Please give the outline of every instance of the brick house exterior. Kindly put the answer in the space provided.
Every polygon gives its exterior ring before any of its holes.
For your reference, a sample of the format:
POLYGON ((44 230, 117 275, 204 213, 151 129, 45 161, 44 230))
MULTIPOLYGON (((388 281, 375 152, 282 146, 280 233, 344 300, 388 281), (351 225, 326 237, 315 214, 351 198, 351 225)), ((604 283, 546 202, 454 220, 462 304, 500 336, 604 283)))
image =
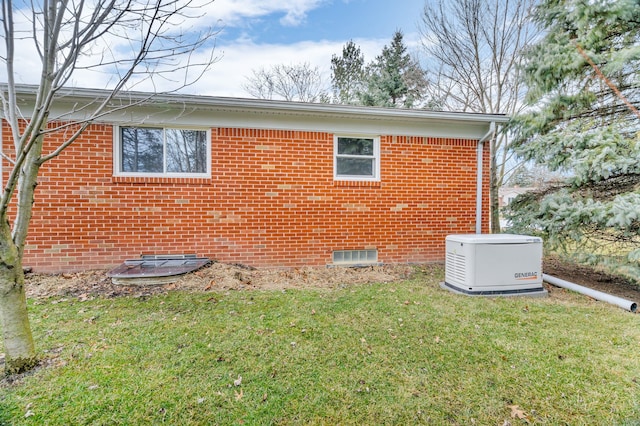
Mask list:
MULTIPOLYGON (((505 116, 357 107, 176 95, 162 95, 134 107, 109 114, 91 126, 58 157, 45 164, 40 175, 24 263, 38 271, 66 271, 110 267, 143 254, 171 254, 192 253, 225 262, 242 263, 258 267, 290 267, 335 264, 337 251, 367 250, 375 262, 388 263, 443 261, 446 235, 488 231, 489 144, 477 142, 488 138, 494 125, 505 121, 505 116), (126 172, 122 129, 136 127, 200 129, 206 136, 206 169, 197 174, 126 172), (370 156, 347 158, 345 164, 364 164, 366 177, 339 175, 340 146, 357 138, 377 150, 370 156)), ((82 102, 92 102, 101 92, 75 89, 57 103, 52 118, 82 102)), ((3 120, 2 135, 4 153, 11 155, 10 129, 3 120)), ((44 152, 52 150, 62 139, 62 131, 47 136, 44 152)), ((6 180, 11 164, 3 159, 2 174, 6 180)), ((20 102, 29 105, 28 90, 20 102)))

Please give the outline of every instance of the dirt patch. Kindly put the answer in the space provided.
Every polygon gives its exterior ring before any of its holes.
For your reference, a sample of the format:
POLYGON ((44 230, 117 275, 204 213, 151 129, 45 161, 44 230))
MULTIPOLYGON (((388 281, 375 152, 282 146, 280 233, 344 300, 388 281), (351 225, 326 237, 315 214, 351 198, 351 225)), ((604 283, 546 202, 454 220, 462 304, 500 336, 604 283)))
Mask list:
MULTIPOLYGON (((581 265, 570 262, 564 261, 556 257, 548 257, 544 259, 544 273, 568 281, 590 288, 607 293, 633 301, 640 302, 640 286, 632 281, 625 278, 610 274, 589 266, 581 265)), ((551 286, 552 291, 558 288, 551 286)))
POLYGON ((151 295, 173 290, 199 291, 222 290, 277 290, 293 288, 332 288, 344 285, 380 282, 391 282, 410 278, 415 271, 415 267, 410 265, 388 265, 354 268, 332 267, 308 267, 289 269, 256 269, 248 266, 236 264, 213 263, 208 266, 179 278, 175 283, 152 286, 126 286, 112 284, 111 278, 106 275, 107 271, 100 270, 63 274, 28 274, 26 290, 28 297, 38 298, 56 296, 68 296, 83 299, 97 296, 112 297, 131 295, 151 295))
MULTIPOLYGON (((328 267, 308 267, 289 269, 257 269, 237 264, 214 263, 195 272, 182 276, 175 283, 155 286, 133 286, 113 285, 105 270, 98 270, 66 274, 27 274, 27 296, 34 298, 57 296, 86 299, 98 296, 107 297, 152 295, 174 290, 198 291, 255 290, 279 290, 293 288, 334 288, 347 285, 380 282, 392 282, 410 278, 416 271, 416 267, 409 265, 388 265, 357 268, 328 267)), ((544 272, 559 278, 634 301, 640 302, 640 287, 628 280, 589 267, 561 261, 557 258, 549 257, 544 260, 544 272)), ((546 286, 552 296, 559 296, 567 291, 553 286, 546 286)), ((441 268, 437 265, 425 265, 420 270, 441 268)))

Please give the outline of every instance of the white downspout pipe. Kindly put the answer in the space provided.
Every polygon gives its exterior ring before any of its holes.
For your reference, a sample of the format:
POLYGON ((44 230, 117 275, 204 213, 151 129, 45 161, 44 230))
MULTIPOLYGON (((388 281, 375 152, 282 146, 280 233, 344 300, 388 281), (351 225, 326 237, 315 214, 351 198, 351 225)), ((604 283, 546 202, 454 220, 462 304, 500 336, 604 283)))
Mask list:
POLYGON ((637 303, 606 293, 589 288, 545 274, 542 275, 543 280, 553 285, 571 290, 588 296, 600 301, 602 301, 613 304, 626 310, 632 312, 636 312, 637 307, 637 303))
POLYGON ((482 189, 483 183, 483 152, 484 142, 494 136, 496 131, 496 127, 495 122, 491 122, 490 125, 489 130, 483 137, 478 140, 477 149, 477 177, 476 200, 476 227, 475 225, 476 234, 482 234, 482 199, 483 193, 482 189))

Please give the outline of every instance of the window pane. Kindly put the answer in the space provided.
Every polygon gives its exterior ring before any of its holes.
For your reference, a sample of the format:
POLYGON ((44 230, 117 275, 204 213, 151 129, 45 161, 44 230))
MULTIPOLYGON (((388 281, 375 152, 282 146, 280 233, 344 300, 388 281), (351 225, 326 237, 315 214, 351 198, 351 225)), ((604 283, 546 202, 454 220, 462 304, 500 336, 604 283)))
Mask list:
POLYGON ((337 158, 337 174, 340 175, 363 176, 373 176, 373 167, 374 159, 344 158, 337 158))
POLYGON ((166 140, 167 172, 176 173, 205 173, 207 170, 207 142, 206 131, 196 130, 166 129, 166 140))
POLYGON ((163 130, 156 128, 143 128, 123 127, 121 130, 121 144, 122 172, 129 172, 163 173, 163 130))
POLYGON ((373 139, 349 138, 338 138, 338 155, 365 155, 370 156, 374 155, 374 143, 373 139))

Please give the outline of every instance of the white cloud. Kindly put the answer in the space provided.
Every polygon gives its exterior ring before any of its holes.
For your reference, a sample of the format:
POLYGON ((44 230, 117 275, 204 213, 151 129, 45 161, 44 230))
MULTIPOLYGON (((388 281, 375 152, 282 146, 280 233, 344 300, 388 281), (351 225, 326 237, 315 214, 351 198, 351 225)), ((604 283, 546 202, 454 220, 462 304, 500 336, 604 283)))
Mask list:
MULTIPOLYGON (((260 68, 269 68, 274 65, 307 63, 320 69, 328 86, 330 82, 330 61, 332 54, 340 55, 344 44, 349 40, 330 41, 324 40, 310 40, 288 44, 258 43, 246 35, 230 42, 216 46, 215 55, 220 58, 203 77, 193 85, 185 89, 184 92, 203 95, 239 97, 250 96, 243 88, 252 72, 260 68)), ((251 19, 255 19, 279 13, 283 15, 280 20, 283 25, 296 25, 305 19, 308 12, 327 0, 289 0, 285 2, 281 0, 215 0, 203 14, 195 27, 205 23, 205 18, 211 23, 218 19, 239 26, 251 19)), ((40 65, 31 39, 27 38, 17 42, 17 77, 18 83, 37 83, 40 76, 40 65)), ((100 72, 77 70, 68 84, 75 86, 98 88, 106 88, 115 78, 104 70, 100 72)), ((159 91, 173 90, 180 85, 181 75, 176 74, 173 79, 156 78, 153 82, 140 80, 138 84, 133 85, 134 90, 159 91)), ((390 43, 390 38, 383 39, 354 39, 355 44, 359 45, 367 61, 373 60, 380 52, 383 45, 390 43)), ((118 51, 124 39, 114 37, 107 40, 101 40, 101 45, 110 47, 109 53, 118 51)), ((203 50, 191 56, 193 62, 206 61, 208 52, 203 50)), ((5 68, 0 66, 0 81, 7 81, 5 68)), ((29 28, 29 22, 20 22, 25 28, 29 28)), ((91 60, 89 56, 82 61, 91 60)))
MULTIPOLYGON (((307 62, 313 67, 317 66, 323 74, 326 84, 330 85, 330 62, 332 55, 340 55, 344 44, 349 40, 339 41, 306 41, 289 44, 273 44, 257 43, 248 38, 244 37, 230 43, 216 46, 214 54, 218 59, 198 82, 182 90, 187 93, 213 96, 246 97, 250 96, 243 88, 252 72, 260 68, 268 68, 280 64, 292 65, 307 62)), ((40 76, 40 65, 31 42, 26 40, 21 42, 17 50, 20 54, 18 61, 18 83, 37 83, 40 76)), ((96 88, 106 88, 114 77, 104 72, 77 70, 68 84, 74 86, 96 88)), ((172 90, 179 86, 183 73, 176 73, 172 79, 156 78, 152 81, 144 81, 141 76, 137 84, 130 85, 134 90, 145 91, 163 91, 172 90)), ((357 39, 353 41, 359 45, 367 61, 373 60, 380 52, 384 44, 388 44, 389 40, 383 39, 357 39)), ((191 57, 192 62, 206 61, 210 52, 202 50, 191 57)), ((0 79, 6 81, 4 68, 0 66, 0 79)))
MULTIPOLYGON (((246 97, 250 95, 242 88, 247 81, 247 77, 252 74, 252 70, 262 68, 269 68, 274 65, 281 64, 291 65, 308 62, 311 66, 317 66, 323 74, 326 83, 330 84, 330 61, 333 54, 340 55, 344 44, 349 40, 339 41, 307 41, 291 44, 259 44, 245 39, 220 47, 219 51, 223 56, 200 81, 186 91, 195 94, 217 96, 246 97)), ((354 40, 360 47, 367 61, 372 60, 381 50, 383 46, 388 40, 354 40)))
POLYGON ((274 14, 283 15, 279 22, 283 25, 290 26, 297 26, 304 22, 308 12, 327 2, 329 0, 217 0, 212 3, 202 10, 205 14, 207 21, 215 20, 219 20, 226 26, 242 26, 248 20, 263 18, 274 14))

